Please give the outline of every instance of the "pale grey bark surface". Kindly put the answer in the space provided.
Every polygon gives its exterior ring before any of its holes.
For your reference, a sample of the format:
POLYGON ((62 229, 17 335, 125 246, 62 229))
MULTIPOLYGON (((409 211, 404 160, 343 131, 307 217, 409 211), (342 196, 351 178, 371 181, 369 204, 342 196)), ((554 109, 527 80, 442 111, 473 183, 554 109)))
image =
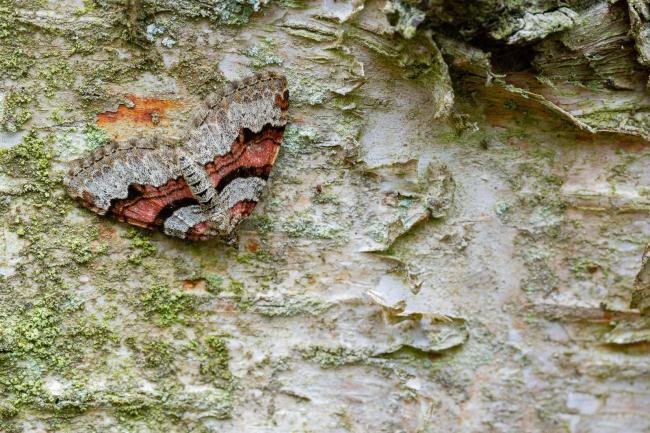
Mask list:
POLYGON ((650 177, 648 71, 648 3, 641 1, 581 1, 371 2, 125 1, 0 1, 0 431, 13 432, 646 432, 650 430, 650 330, 647 246, 650 232, 650 177), (65 196, 59 177, 70 161, 106 141, 156 133, 181 138, 202 97, 229 81, 266 68, 282 71, 289 80, 291 122, 267 189, 253 216, 239 228, 237 245, 185 242, 131 228, 86 211, 65 196))

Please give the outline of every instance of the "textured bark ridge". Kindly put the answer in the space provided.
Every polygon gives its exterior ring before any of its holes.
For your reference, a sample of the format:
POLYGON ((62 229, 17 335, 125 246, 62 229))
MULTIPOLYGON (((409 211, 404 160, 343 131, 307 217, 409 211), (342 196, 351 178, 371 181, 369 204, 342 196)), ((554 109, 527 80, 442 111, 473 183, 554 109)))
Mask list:
POLYGON ((97 149, 90 155, 74 162, 65 180, 70 194, 79 199, 83 205, 101 215, 111 214, 118 220, 149 229, 159 229, 169 235, 192 240, 204 240, 219 235, 228 236, 238 223, 252 212, 259 198, 277 156, 286 123, 286 110, 288 106, 288 93, 286 79, 273 73, 257 74, 239 83, 232 83, 227 91, 207 97, 205 102, 206 108, 193 121, 194 127, 186 145, 177 148, 156 138, 137 139, 124 143, 116 143, 97 149))
MULTIPOLYGON (((650 138, 649 100, 645 94, 648 82, 648 4, 638 1, 601 1, 569 2, 570 7, 557 7, 556 2, 534 1, 527 3, 490 0, 478 2, 459 2, 439 0, 417 4, 407 1, 396 0, 388 3, 384 10, 396 30, 406 37, 429 32, 438 45, 446 61, 462 78, 456 80, 456 89, 481 92, 481 100, 493 102, 499 111, 503 111, 503 100, 508 99, 514 104, 542 116, 562 118, 581 130, 592 134, 602 132, 650 138)), ((496 112, 495 117, 503 117, 503 112, 496 112)))

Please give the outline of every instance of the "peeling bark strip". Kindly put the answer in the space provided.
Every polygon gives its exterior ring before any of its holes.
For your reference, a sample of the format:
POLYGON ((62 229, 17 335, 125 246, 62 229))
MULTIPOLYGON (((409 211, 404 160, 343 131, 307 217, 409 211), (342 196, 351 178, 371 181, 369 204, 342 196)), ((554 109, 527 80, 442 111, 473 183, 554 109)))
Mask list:
POLYGON ((206 108, 194 119, 194 128, 183 147, 176 148, 155 138, 132 140, 126 143, 116 143, 100 148, 85 158, 77 161, 69 171, 65 183, 71 195, 79 199, 83 205, 101 215, 110 214, 119 220, 141 227, 160 230, 169 235, 192 240, 200 240, 229 235, 240 221, 251 213, 260 196, 276 158, 283 135, 288 105, 287 79, 274 73, 262 73, 232 85, 220 94, 208 96, 205 102, 206 108))

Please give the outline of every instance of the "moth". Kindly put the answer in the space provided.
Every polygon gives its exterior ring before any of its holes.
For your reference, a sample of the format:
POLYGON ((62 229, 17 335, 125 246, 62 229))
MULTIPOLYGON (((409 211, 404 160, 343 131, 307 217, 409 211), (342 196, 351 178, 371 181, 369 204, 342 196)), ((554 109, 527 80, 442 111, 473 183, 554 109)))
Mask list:
POLYGON ((87 156, 72 162, 64 183, 70 195, 80 201, 82 205, 101 215, 109 215, 120 221, 148 229, 159 230, 170 236, 191 240, 205 240, 215 237, 229 237, 239 222, 249 215, 256 206, 277 157, 286 123, 289 98, 286 77, 267 71, 230 84, 221 91, 205 98, 205 106, 195 118, 185 140, 177 146, 158 137, 133 139, 125 142, 113 142, 97 149, 87 156))

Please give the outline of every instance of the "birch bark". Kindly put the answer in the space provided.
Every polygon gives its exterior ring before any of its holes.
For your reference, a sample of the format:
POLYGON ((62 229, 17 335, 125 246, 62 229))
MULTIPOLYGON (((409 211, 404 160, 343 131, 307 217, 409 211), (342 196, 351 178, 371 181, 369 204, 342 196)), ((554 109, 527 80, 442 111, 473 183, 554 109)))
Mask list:
POLYGON ((648 95, 648 4, 643 1, 406 1, 116 0, 0 1, 0 432, 648 432, 650 428, 650 333, 647 247, 650 231, 650 99, 648 95), (157 133, 180 138, 205 95, 232 80, 268 67, 289 77, 292 119, 265 195, 250 219, 240 226, 238 244, 190 243, 134 229, 86 211, 66 197, 59 179, 68 162, 109 140, 157 133))

